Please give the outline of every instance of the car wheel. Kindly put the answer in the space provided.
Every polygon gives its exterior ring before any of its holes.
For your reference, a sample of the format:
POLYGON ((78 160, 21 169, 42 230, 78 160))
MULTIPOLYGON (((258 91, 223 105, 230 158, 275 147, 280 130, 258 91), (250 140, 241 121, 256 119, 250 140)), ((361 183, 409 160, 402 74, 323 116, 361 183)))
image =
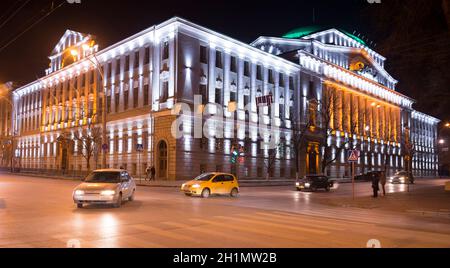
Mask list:
POLYGON ((120 208, 122 204, 122 193, 120 193, 116 202, 114 205, 115 208, 120 208))
POLYGON ((302 189, 298 188, 296 190, 300 192, 302 192, 302 189))
POLYGON ((81 209, 82 207, 83 209, 83 204, 82 203, 78 203, 77 206, 77 208, 81 209))
POLYGON ((326 192, 330 192, 331 188, 330 190, 330 186, 328 186, 325 188, 326 192))
POLYGON ((210 190, 207 188, 203 190, 201 194, 201 197, 204 198, 208 198, 210 195, 210 190))
POLYGON ((135 199, 135 190, 133 190, 132 195, 127 199, 130 201, 134 201, 135 199))
POLYGON ((231 191, 230 195, 232 195, 230 196, 235 198, 238 197, 239 192, 237 188, 233 188, 231 191))
POLYGON ((317 190, 317 188, 316 187, 312 187, 310 188, 312 192, 316 192, 317 190))

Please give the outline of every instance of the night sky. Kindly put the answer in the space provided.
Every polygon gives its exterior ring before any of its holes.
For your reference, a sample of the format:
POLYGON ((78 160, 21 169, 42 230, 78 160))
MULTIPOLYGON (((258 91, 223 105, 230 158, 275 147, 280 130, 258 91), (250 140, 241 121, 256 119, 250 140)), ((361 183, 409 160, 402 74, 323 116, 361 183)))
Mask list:
MULTIPOLYGON (((420 77, 411 74, 422 65, 427 63, 421 60, 411 61, 402 57, 405 49, 399 49, 399 42, 405 41, 404 46, 417 49, 417 43, 429 46, 432 41, 438 44, 439 59, 446 65, 450 56, 448 39, 449 31, 441 5, 442 1, 424 0, 425 8, 410 1, 382 0, 383 4, 370 4, 365 0, 330 1, 314 0, 277 1, 215 0, 206 1, 108 0, 81 0, 81 4, 72 4, 66 3, 36 25, 3 50, 2 47, 44 15, 50 8, 52 1, 46 0, 2 0, 0 4, 0 82, 15 81, 18 85, 25 84, 43 76, 49 62, 47 57, 66 29, 97 35, 100 50, 153 25, 158 24, 174 16, 179 16, 216 31, 248 43, 254 40, 260 35, 280 36, 297 27, 313 25, 329 25, 345 29, 350 32, 356 30, 378 45, 372 49, 388 57, 388 69, 394 77, 400 80, 399 91, 421 101, 416 108, 446 120, 449 114, 450 85, 447 70, 429 70, 436 78, 434 83, 426 88, 429 77, 420 77), (437 105, 433 101, 433 97, 423 101, 424 91, 436 92, 435 100, 445 104, 437 105), (6 19, 22 5, 25 6, 5 24, 6 19), (420 17, 411 13, 411 9, 416 9, 420 17), (424 40, 429 34, 432 39, 424 40)), ((428 57, 419 49, 418 54, 426 61, 428 57)), ((54 2, 54 7, 65 1, 59 0, 54 2)))

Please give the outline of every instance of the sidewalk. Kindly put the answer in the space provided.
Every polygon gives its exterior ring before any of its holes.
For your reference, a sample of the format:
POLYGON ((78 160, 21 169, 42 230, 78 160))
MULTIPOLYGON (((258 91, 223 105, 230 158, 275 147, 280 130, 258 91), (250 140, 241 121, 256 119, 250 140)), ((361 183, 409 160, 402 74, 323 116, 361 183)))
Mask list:
POLYGON ((389 193, 385 196, 380 195, 377 199, 370 196, 360 196, 353 200, 352 197, 337 197, 330 199, 319 200, 319 202, 325 205, 337 207, 359 208, 373 210, 381 210, 386 211, 407 213, 412 215, 428 217, 437 217, 445 219, 450 219, 450 193, 445 191, 445 187, 442 185, 429 185, 429 186, 417 188, 411 185, 410 192, 403 192, 389 193))

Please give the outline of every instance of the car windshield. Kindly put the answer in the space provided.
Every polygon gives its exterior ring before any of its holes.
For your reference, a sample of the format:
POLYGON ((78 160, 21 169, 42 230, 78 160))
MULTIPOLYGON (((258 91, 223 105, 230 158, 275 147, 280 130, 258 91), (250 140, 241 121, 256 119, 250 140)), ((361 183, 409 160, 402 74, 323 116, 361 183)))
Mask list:
POLYGON ((396 175, 401 175, 402 176, 407 175, 407 172, 403 171, 399 172, 397 172, 396 175))
POLYGON ((87 178, 86 176, 85 182, 92 183, 116 183, 120 182, 120 173, 118 172, 92 172, 87 178))
POLYGON ((199 176, 194 179, 194 180, 199 181, 207 181, 211 180, 214 175, 215 174, 203 174, 199 176))
POLYGON ((306 179, 304 180, 315 181, 320 179, 320 177, 312 176, 308 176, 304 178, 306 179))

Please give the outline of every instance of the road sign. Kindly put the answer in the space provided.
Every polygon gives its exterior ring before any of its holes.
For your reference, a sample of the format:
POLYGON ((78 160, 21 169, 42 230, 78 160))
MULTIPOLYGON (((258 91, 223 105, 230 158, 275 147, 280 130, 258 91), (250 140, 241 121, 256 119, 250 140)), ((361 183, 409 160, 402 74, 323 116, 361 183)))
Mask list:
POLYGON ((144 148, 143 144, 136 144, 136 149, 138 152, 142 152, 144 149, 144 148))
POLYGON ((360 151, 358 150, 353 150, 349 151, 348 163, 349 162, 358 162, 358 161, 360 157, 360 151))

